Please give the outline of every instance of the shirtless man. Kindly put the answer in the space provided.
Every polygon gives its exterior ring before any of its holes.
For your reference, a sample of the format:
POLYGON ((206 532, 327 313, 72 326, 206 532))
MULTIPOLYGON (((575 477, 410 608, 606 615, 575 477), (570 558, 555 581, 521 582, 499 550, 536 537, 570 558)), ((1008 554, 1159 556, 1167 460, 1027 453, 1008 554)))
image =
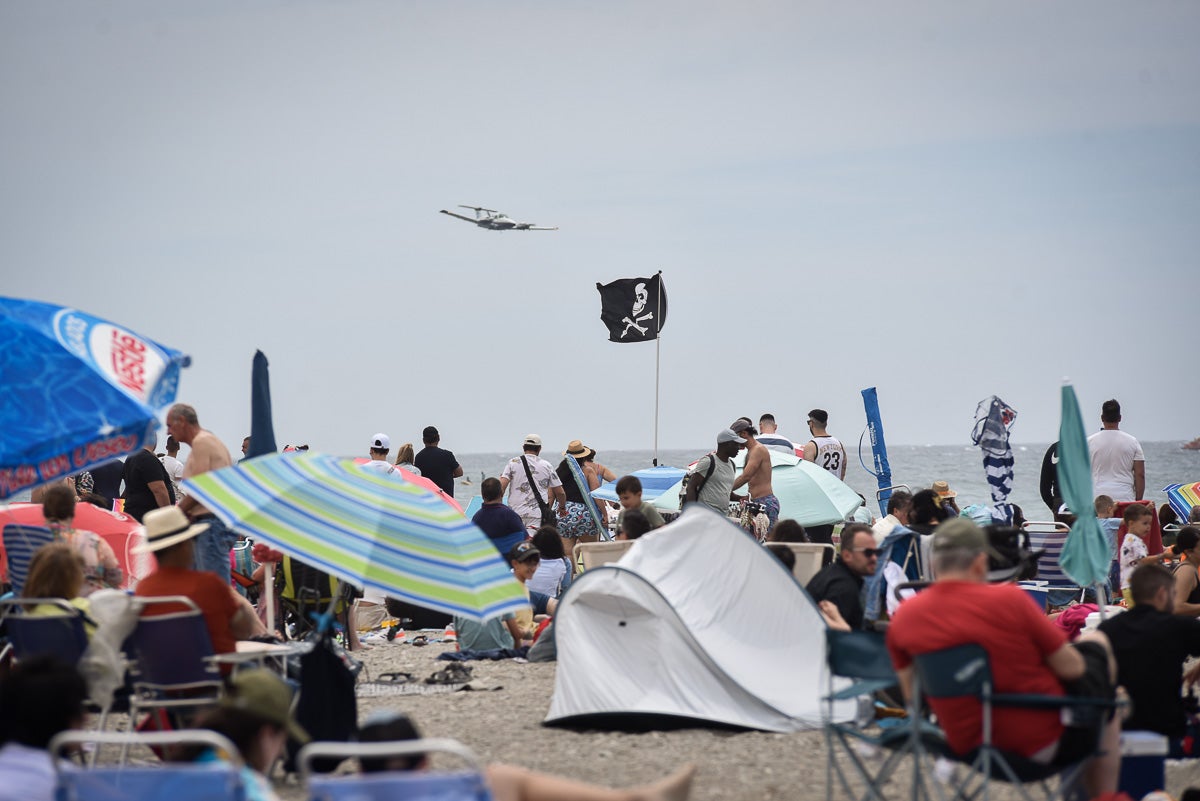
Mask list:
POLYGON ((778 519, 780 511, 780 504, 773 492, 771 477, 772 467, 769 449, 755 440, 757 433, 747 418, 740 418, 729 427, 745 441, 747 450, 745 465, 741 474, 734 482, 733 490, 748 484, 750 498, 755 502, 763 505, 772 527, 778 519))
MULTIPOLYGON (((181 443, 188 444, 191 450, 183 471, 184 479, 234 464, 229 451, 214 434, 200 427, 195 408, 178 402, 169 409, 166 420, 168 433, 181 443)), ((178 503, 179 508, 194 522, 202 521, 209 524, 208 529, 195 538, 195 570, 213 572, 227 584, 230 580, 229 553, 236 541, 236 536, 214 515, 192 497, 185 495, 178 503)))

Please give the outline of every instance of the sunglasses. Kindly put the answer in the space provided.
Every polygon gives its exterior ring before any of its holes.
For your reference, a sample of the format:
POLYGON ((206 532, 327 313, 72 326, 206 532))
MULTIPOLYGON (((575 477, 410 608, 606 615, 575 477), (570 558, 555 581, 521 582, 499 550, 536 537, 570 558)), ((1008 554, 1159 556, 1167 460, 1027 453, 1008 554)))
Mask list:
POLYGON ((879 556, 881 553, 881 549, 875 548, 865 548, 861 549, 853 549, 858 553, 862 553, 865 557, 870 558, 879 556))

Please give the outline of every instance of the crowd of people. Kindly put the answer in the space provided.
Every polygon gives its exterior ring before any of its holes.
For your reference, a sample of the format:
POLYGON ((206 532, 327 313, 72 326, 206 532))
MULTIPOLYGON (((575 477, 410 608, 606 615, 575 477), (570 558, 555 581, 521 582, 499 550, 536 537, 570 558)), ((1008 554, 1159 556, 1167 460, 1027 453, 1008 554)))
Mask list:
MULTIPOLYGON (((866 588, 897 533, 909 534, 927 548, 929 586, 892 608, 886 639, 904 692, 910 688, 914 658, 955 644, 978 643, 990 653, 997 691, 1115 698, 1127 691, 1135 709, 1123 725, 1170 736, 1174 753, 1189 755, 1196 728, 1186 713, 1182 688, 1200 678, 1200 669, 1184 674, 1185 660, 1200 655, 1200 526, 1200 509, 1194 509, 1170 548, 1152 548, 1151 524, 1174 517, 1144 501, 1144 456, 1136 439, 1119 430, 1120 405, 1110 400, 1102 406, 1102 430, 1091 438, 1095 507, 1114 564, 1108 588, 1128 611, 1081 635, 1078 614, 1041 612, 1011 583, 989 582, 999 558, 989 539, 999 530, 981 503, 960 509, 957 494, 946 479, 917 490, 892 492, 884 515, 876 520, 863 506, 836 526, 805 526, 784 516, 772 487, 772 450, 812 462, 841 480, 846 472, 845 448, 828 430, 829 414, 814 408, 807 417, 811 438, 801 445, 780 433, 772 414, 740 418, 717 432, 714 449, 696 460, 685 481, 680 507, 696 504, 726 517, 751 503, 758 514, 739 521, 791 570, 794 556, 788 542, 832 543, 835 556, 804 587, 832 628, 855 630, 879 624, 866 616, 866 588), (745 451, 740 475, 733 460, 745 451)), ((452 623, 463 650, 521 654, 538 639, 576 575, 575 545, 599 541, 610 527, 617 540, 635 540, 666 524, 661 508, 646 500, 637 475, 618 476, 598 461, 595 449, 576 439, 568 442, 556 464, 544 458, 542 437, 529 433, 499 475, 480 482, 482 505, 471 519, 502 555, 529 601, 524 609, 482 622, 458 616, 452 623), (596 503, 591 492, 614 480, 617 504, 596 503)), ((179 490, 179 480, 234 464, 228 451, 186 404, 175 404, 167 415, 167 453, 158 458, 151 447, 128 458, 123 469, 125 510, 145 525, 145 550, 157 556, 157 569, 136 586, 139 597, 187 596, 201 609, 215 653, 233 652, 239 639, 269 636, 257 611, 230 581, 230 552, 237 538, 209 509, 179 490), (176 459, 180 442, 192 448, 185 462, 176 459)), ((122 585, 121 565, 102 538, 73 526, 75 504, 95 493, 94 476, 50 486, 37 494, 56 542, 38 551, 31 564, 26 595, 65 599, 87 616, 90 593, 122 585)), ((1090 792, 1115 789, 1119 758, 1114 739, 1122 724, 1119 714, 1087 734, 1062 726, 1050 713, 1007 709, 995 718, 997 744, 1038 762, 1054 763, 1094 756, 1086 774, 1090 792)), ((270 679, 252 675, 226 697, 249 699, 242 707, 225 705, 200 722, 234 737, 252 774, 271 764, 289 735, 298 736, 270 679)), ((402 471, 427 478, 451 498, 463 468, 431 425, 423 430, 421 451, 404 442, 392 459, 389 435, 379 432, 370 439, 362 469, 383 472, 402 471)), ((931 701, 953 750, 965 752, 978 745, 978 708, 957 700, 931 701)), ((488 774, 498 797, 532 797, 518 788, 555 780, 499 766, 488 774)), ((0 777, 23 748, 45 747, 41 731, 8 733, 0 754, 0 777)), ((350 647, 362 622, 380 623, 388 600, 379 594, 355 602, 360 615, 349 619, 350 647)), ((1056 475, 1043 491, 1055 519, 1071 525, 1075 517, 1058 496, 1056 475)), ((11 695, 24 674, 16 671, 17 685, 6 679, 0 704, 20 704, 11 695)), ((53 726, 76 725, 75 710, 63 707, 53 726)), ((1018 507, 1011 526, 1020 529, 1024 516, 1018 507)), ((595 787, 596 798, 621 797, 595 787)), ((675 790, 691 781, 672 777, 675 790)))

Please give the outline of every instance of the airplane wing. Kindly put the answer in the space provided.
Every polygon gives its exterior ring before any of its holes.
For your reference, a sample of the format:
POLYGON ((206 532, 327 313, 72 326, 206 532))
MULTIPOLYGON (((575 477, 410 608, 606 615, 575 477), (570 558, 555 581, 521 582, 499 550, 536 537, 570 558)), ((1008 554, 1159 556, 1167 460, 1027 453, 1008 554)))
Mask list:
POLYGON ((439 212, 447 215, 463 220, 474 223, 478 223, 478 221, 474 218, 459 214, 444 209, 439 212))
POLYGON ((558 227, 542 227, 531 224, 523 224, 516 225, 516 230, 552 231, 559 230, 558 227))

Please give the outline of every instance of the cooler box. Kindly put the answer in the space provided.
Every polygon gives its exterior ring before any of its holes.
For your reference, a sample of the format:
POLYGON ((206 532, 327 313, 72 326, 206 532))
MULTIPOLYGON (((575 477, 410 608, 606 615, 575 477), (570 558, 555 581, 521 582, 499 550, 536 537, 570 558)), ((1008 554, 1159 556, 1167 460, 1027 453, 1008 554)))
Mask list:
POLYGON ((1019 581, 1017 584, 1033 601, 1044 615, 1047 611, 1048 607, 1049 587, 1049 582, 1045 581, 1031 580, 1026 581, 1019 581))
POLYGON ((1165 761, 1169 748, 1168 739, 1161 734, 1145 731, 1122 731, 1120 741, 1120 747, 1122 756, 1118 789, 1135 799, 1139 799, 1151 792, 1165 789, 1165 761))

